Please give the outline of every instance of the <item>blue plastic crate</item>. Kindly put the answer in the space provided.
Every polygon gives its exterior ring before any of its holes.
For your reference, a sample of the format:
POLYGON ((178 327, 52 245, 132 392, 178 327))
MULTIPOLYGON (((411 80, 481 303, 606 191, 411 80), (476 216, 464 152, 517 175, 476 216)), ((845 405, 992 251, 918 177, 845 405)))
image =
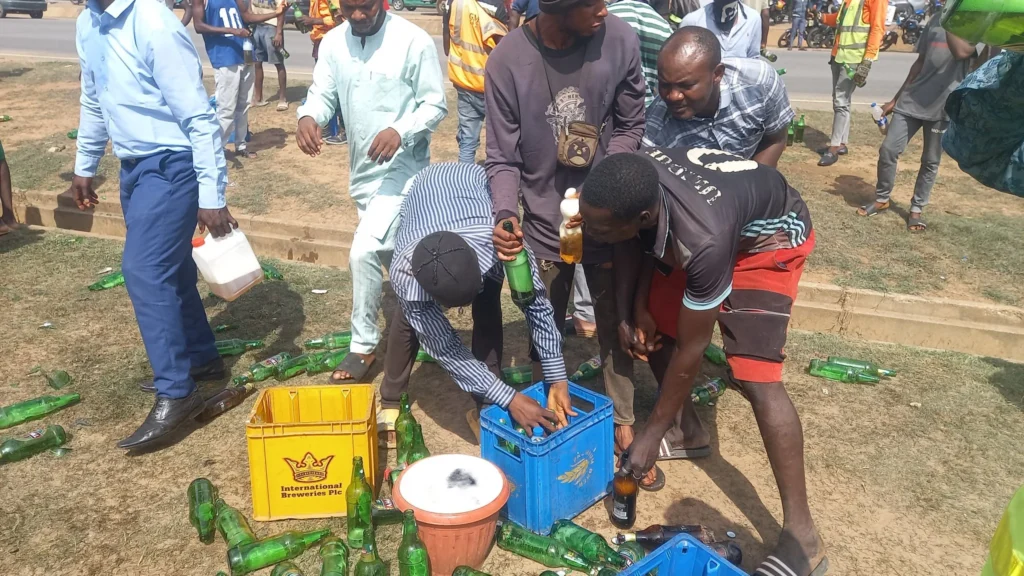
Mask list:
MULTIPOLYGON (((504 513, 508 518, 536 533, 547 534, 555 520, 573 518, 603 498, 609 491, 614 472, 612 403, 609 398, 570 383, 569 390, 577 416, 571 417, 568 426, 536 442, 514 430, 515 424, 508 411, 494 404, 481 412, 481 456, 499 467, 510 482, 511 494, 504 513)), ((547 399, 544 383, 537 383, 521 392, 544 405, 547 399)))
POLYGON ((721 557, 688 534, 680 534, 663 545, 639 562, 619 573, 619 576, 646 576, 656 569, 659 576, 746 576, 746 573, 721 557))

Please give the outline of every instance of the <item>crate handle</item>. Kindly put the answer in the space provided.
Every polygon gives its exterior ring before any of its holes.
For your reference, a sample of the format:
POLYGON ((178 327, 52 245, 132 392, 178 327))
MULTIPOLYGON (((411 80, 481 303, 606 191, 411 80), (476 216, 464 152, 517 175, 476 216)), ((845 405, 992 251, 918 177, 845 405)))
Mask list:
POLYGON ((596 405, 591 401, 581 396, 573 394, 572 397, 572 408, 581 416, 592 413, 596 405))
POLYGON ((520 447, 508 440, 496 435, 494 436, 496 448, 500 451, 510 456, 518 462, 522 462, 520 447))

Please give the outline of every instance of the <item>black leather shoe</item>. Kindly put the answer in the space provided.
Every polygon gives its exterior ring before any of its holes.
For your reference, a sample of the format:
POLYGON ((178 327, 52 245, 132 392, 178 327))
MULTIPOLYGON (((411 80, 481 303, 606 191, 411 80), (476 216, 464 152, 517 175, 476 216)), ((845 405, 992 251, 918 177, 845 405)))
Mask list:
POLYGON ((128 449, 141 448, 162 438, 174 431, 181 425, 192 420, 201 413, 205 406, 205 402, 196 389, 192 394, 185 398, 179 399, 173 399, 158 397, 153 407, 143 423, 132 435, 116 444, 119 448, 128 449))
MULTIPOLYGON (((190 369, 190 375, 195 382, 221 380, 225 375, 225 366, 222 358, 218 358, 199 367, 194 367, 190 369)), ((155 388, 152 381, 138 384, 138 386, 143 392, 152 393, 156 392, 155 388)))

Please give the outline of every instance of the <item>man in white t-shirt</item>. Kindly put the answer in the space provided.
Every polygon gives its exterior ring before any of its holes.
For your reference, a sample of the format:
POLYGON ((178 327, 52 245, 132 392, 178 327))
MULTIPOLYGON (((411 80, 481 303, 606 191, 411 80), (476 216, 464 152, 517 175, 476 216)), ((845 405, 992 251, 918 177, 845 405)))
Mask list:
POLYGON ((761 44, 761 19, 759 13, 737 0, 715 0, 695 11, 688 14, 684 17, 680 28, 687 26, 696 26, 708 29, 719 39, 723 58, 754 58, 759 56, 761 44))

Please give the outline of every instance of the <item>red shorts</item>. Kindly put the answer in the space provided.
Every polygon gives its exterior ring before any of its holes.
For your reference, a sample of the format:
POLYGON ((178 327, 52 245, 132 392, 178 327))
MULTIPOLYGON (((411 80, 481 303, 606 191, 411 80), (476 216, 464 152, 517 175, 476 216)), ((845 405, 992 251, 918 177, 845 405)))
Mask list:
MULTIPOLYGON (((788 324, 804 264, 816 243, 813 229, 807 240, 799 247, 768 252, 739 254, 734 268, 732 291, 722 303, 718 320, 732 377, 738 381, 764 383, 781 381, 788 324)), ((686 276, 682 270, 674 270, 669 276, 655 270, 649 293, 649 309, 655 319, 659 332, 675 339, 677 334, 677 322, 685 288, 686 276)))

